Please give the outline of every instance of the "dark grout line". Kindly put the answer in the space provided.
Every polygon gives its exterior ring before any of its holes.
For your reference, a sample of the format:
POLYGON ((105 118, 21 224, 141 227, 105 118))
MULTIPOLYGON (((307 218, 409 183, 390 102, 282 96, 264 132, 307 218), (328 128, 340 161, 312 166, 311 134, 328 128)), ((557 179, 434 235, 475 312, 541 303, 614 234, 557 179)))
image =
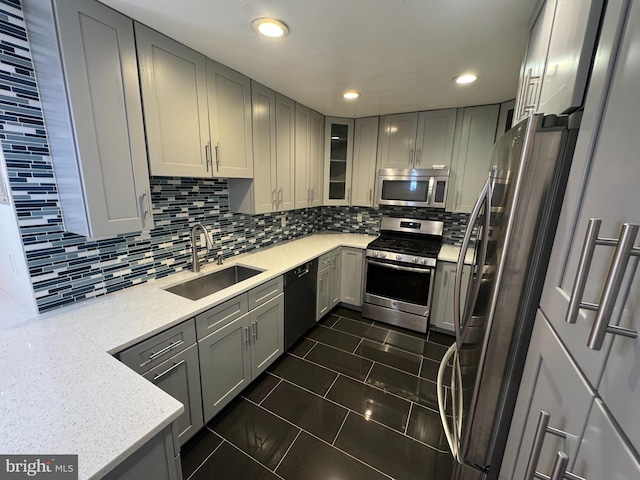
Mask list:
POLYGON ((224 438, 220 443, 205 459, 187 478, 186 480, 190 480, 196 473, 209 459, 221 446, 225 441, 224 438))
MULTIPOLYGON (((285 378, 278 377, 274 375, 284 381, 313 395, 321 398, 348 411, 363 417, 364 415, 352 409, 333 400, 320 395, 312 391, 285 378)), ((447 453, 435 447, 404 433, 399 431, 372 418, 368 419, 368 420, 384 427, 398 434, 402 435, 427 447, 441 453, 447 453)), ((416 402, 410 400, 392 393, 393 392, 388 392, 371 385, 365 383, 365 385, 383 392, 408 402, 411 404, 416 402)), ((297 428, 302 428, 285 419, 263 406, 247 398, 244 399, 259 406, 270 413, 284 420, 297 428)), ((334 383, 340 375, 342 375, 348 378, 353 378, 337 372, 338 374, 334 383)), ((317 436, 303 429, 307 433, 317 438, 317 436)), ((358 379, 352 379, 360 383, 364 383, 358 379)), ((433 409, 428 409, 437 413, 433 409)), ((419 404, 417 405, 424 406, 419 404)))
MULTIPOLYGON (((310 432, 301 428, 285 418, 267 409, 263 406, 259 405, 252 401, 247 399, 250 402, 274 416, 302 431, 311 436, 337 450, 343 454, 352 458, 353 459, 358 461, 358 462, 363 464, 383 475, 393 480, 394 480, 393 477, 392 477, 387 474, 368 464, 362 460, 337 447, 329 443, 321 438, 310 432)), ((412 438, 414 440, 430 448, 434 449, 434 447, 427 445, 422 442, 419 441, 412 438)), ((347 408, 342 406, 342 408, 344 408, 348 411, 346 417, 345 415, 345 419, 352 410, 348 409, 347 408)), ((315 395, 318 395, 313 392, 309 392, 315 395)), ((379 422, 375 422, 375 420, 373 420, 374 422, 379 424, 379 422)), ((390 427, 384 426, 388 429, 390 427)), ((436 451, 440 452, 439 450, 435 449, 436 451)), ((397 434, 398 432, 394 430, 391 431, 395 431, 397 434)), ((354 412, 352 413, 356 413, 358 412, 354 412)), ((296 384, 291 383, 294 385, 296 384)))

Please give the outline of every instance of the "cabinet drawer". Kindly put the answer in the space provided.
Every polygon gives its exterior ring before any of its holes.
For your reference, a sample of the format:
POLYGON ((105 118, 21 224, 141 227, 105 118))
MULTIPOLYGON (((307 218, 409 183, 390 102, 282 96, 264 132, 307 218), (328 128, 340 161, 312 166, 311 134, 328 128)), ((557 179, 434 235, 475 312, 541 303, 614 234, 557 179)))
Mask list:
POLYGON ((144 373, 150 369, 160 364, 165 360, 195 343, 196 339, 195 326, 192 318, 125 350, 118 355, 119 359, 126 365, 138 373, 144 373))
POLYGON ((326 253, 319 257, 319 261, 318 268, 320 270, 328 266, 332 263, 332 257, 333 251, 326 253))
POLYGON ((197 335, 198 339, 201 339, 213 332, 219 329, 248 312, 248 305, 247 294, 242 294, 211 309, 196 316, 195 322, 197 335))
POLYGON ((249 311, 263 304, 283 292, 283 280, 282 276, 280 276, 253 289, 248 292, 248 299, 249 311))

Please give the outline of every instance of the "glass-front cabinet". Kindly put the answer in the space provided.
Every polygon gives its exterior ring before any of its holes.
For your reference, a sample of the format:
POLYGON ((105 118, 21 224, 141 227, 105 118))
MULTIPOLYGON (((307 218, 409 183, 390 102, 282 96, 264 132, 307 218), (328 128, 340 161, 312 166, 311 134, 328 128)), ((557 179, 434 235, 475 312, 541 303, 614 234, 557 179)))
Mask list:
POLYGON ((326 118, 325 168, 324 205, 349 205, 351 198, 351 183, 353 148, 354 119, 350 119, 331 117, 326 118))

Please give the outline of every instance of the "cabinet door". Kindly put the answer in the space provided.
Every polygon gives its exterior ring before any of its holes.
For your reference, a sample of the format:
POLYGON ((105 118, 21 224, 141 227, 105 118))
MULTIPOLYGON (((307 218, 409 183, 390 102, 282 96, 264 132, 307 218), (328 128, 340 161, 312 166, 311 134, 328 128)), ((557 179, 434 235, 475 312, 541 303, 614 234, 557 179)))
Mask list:
POLYGON ((575 462, 570 471, 579 476, 589 480, 605 479, 610 480, 627 480, 640 478, 640 465, 637 451, 630 447, 600 400, 595 400, 575 462))
POLYGON ((184 405, 185 411, 174 422, 178 431, 179 440, 181 446, 203 426, 203 418, 199 363, 197 345, 193 345, 169 359, 143 375, 146 379, 150 381, 184 405))
POLYGON ((207 98, 206 63, 204 56, 169 38, 136 22, 135 27, 144 113, 150 169, 152 175, 194 177, 211 177, 212 173, 207 150, 210 146, 207 98))
POLYGON ((204 421, 207 422, 251 382, 251 362, 250 313, 237 319, 199 341, 198 345, 201 374, 204 421))
POLYGON ((39 79, 43 106, 66 231, 93 237, 133 232, 153 227, 143 123, 133 25, 130 19, 97 2, 72 0, 60 2, 29 2, 24 5, 31 42, 36 73, 39 79))
POLYGON ((420 112, 418 116, 418 123, 416 143, 415 164, 416 168, 430 168, 435 165, 443 165, 447 167, 451 167, 451 162, 457 111, 456 109, 448 109, 444 110, 440 110, 420 112))
POLYGON ((295 209, 310 207, 310 186, 309 182, 310 168, 310 160, 311 140, 310 136, 311 116, 311 112, 308 108, 296 103, 295 110, 295 209))
MULTIPOLYGON (((604 365, 613 341, 617 352, 611 360, 612 365, 628 365, 618 373, 620 381, 605 385, 619 385, 620 392, 613 392, 612 411, 616 417, 626 410, 630 398, 639 398, 636 383, 624 379, 627 374, 635 375, 635 370, 628 370, 628 366, 637 363, 629 357, 618 359, 614 357, 626 349, 624 356, 637 348, 637 341, 607 334, 602 349, 598 351, 589 349, 587 345, 596 312, 580 310, 575 324, 568 324, 565 320, 588 224, 590 218, 602 218, 600 237, 618 238, 623 222, 640 224, 640 212, 636 205, 640 175, 637 158, 640 142, 636 127, 640 120, 640 98, 636 93, 637 88, 632 79, 640 76, 640 64, 634 54, 640 44, 640 31, 630 27, 621 41, 616 63, 616 40, 625 27, 625 21, 621 21, 626 3, 621 0, 613 0, 608 3, 589 87, 589 92, 573 158, 572 165, 540 303, 541 308, 591 384, 598 389, 604 365), (621 401, 619 413, 613 406, 618 395, 621 401), (611 83, 606 82, 611 74, 611 83)), ((604 284, 615 249, 606 246, 596 246, 581 301, 599 303, 604 284)), ((639 297, 638 284, 628 286, 632 276, 628 275, 622 287, 621 292, 629 291, 629 302, 621 294, 609 323, 638 329, 638 321, 632 317, 639 297)), ((640 20, 640 6, 634 3, 630 9, 626 25, 637 25, 640 20)), ((607 374, 615 376, 617 372, 611 371, 607 374)))
POLYGON ((557 0, 544 74, 542 81, 538 112, 561 114, 582 106, 591 64, 593 52, 603 6, 603 0, 557 0))
POLYGON ((345 206, 350 204, 352 166, 353 152, 353 140, 354 120, 331 117, 327 117, 325 131, 326 142, 325 144, 324 205, 341 205, 345 206))
POLYGON ((324 157, 324 148, 325 142, 324 135, 325 121, 324 116, 315 111, 311 111, 310 142, 309 174, 310 198, 312 207, 321 206, 323 202, 324 157))
POLYGON ((418 118, 418 113, 409 113, 405 114, 389 115, 383 117, 383 125, 380 131, 380 161, 379 168, 413 168, 415 155, 415 146, 418 118))
POLYGON ((250 312, 250 325, 253 344, 251 351, 252 378, 255 379, 284 352, 284 294, 281 294, 276 297, 261 305, 250 312))
POLYGON ((520 81, 517 95, 514 125, 537 112, 540 95, 542 78, 544 74, 553 20, 557 0, 545 0, 536 13, 531 24, 526 55, 520 73, 520 81))
POLYGON ((317 304, 316 321, 320 320, 323 316, 327 314, 331 308, 330 306, 331 286, 331 281, 332 265, 322 269, 318 272, 317 295, 317 304))
POLYGON ((451 176, 454 180, 448 192, 447 210, 462 213, 470 213, 487 178, 490 166, 493 145, 495 138, 499 109, 499 105, 487 105, 489 106, 472 107, 463 109, 463 118, 457 151, 457 157, 452 164, 451 176))
POLYGON ((541 410, 547 411, 550 415, 549 426, 562 430, 568 434, 565 439, 546 433, 536 470, 549 475, 557 451, 563 450, 572 460, 569 465, 569 469, 573 466, 582 433, 595 396, 540 310, 537 315, 519 391, 499 478, 506 480, 523 478, 532 451, 537 424, 541 410))
MULTIPOLYGON (((430 313, 430 325, 452 333, 456 330, 453 321, 453 312, 454 290, 456 275, 456 264, 445 262, 438 262, 436 272, 432 305, 430 313)), ((463 269, 463 276, 461 288, 461 294, 462 298, 466 298, 467 291, 471 272, 470 266, 465 265, 463 269)))
POLYGON ((342 259, 342 248, 337 248, 332 252, 331 259, 332 260, 331 267, 330 290, 330 308, 332 308, 340 302, 341 290, 342 259))
POLYGON ((276 93, 276 159, 277 211, 291 210, 294 208, 295 170, 295 101, 276 93))
POLYGON ((249 78, 225 66, 211 60, 207 59, 206 64, 208 109, 209 113, 211 148, 213 176, 223 178, 253 178, 253 173, 252 115, 251 96, 251 84, 249 78))
POLYGON ((358 307, 362 306, 363 284, 363 250, 358 248, 342 247, 341 284, 341 290, 340 301, 358 307))
POLYGON ((254 161, 253 200, 256 214, 273 212, 276 208, 277 197, 276 174, 276 103, 275 92, 253 81, 252 88, 253 127, 254 161))
POLYGON ((356 206, 373 207, 374 203, 374 191, 376 167, 377 144, 378 134, 378 117, 355 119, 353 164, 351 205, 356 206))

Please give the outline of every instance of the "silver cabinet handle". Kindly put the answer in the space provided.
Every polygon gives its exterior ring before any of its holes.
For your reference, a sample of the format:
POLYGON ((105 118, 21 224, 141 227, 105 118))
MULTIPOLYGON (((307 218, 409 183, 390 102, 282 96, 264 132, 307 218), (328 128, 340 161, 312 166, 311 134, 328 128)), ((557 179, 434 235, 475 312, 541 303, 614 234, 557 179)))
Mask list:
POLYGON ((313 200, 314 200, 315 196, 315 192, 314 188, 311 188, 311 195, 310 199, 313 200))
POLYGON ((142 222, 145 226, 147 222, 147 217, 151 214, 151 206, 150 197, 147 189, 146 188, 140 197, 140 201, 142 213, 142 222))
POLYGON ((408 161, 409 165, 413 165, 414 161, 414 150, 415 149, 411 148, 409 150, 409 157, 408 161))
POLYGON ((595 350, 601 349, 606 333, 610 333, 637 339, 637 331, 608 324, 625 274, 627 265, 631 256, 640 256, 640 248, 633 247, 639 229, 638 225, 624 224, 621 232, 620 239, 598 238, 602 220, 591 218, 589 222, 580 258, 565 320, 569 323, 576 323, 579 309, 591 310, 597 312, 587 344, 588 348, 595 350), (616 250, 607 277, 599 304, 583 302, 582 299, 594 252, 596 246, 615 246, 616 250))
POLYGON ((258 339, 258 323, 257 321, 252 324, 254 343, 254 345, 257 341, 258 339))
POLYGON ((277 202, 281 205, 283 205, 283 188, 280 188, 278 191, 278 198, 277 202))
POLYGON ((171 343, 162 349, 157 352, 152 352, 149 356, 149 360, 153 360, 159 357, 173 349, 184 343, 184 341, 182 340, 178 340, 171 343))
POLYGON ((275 207, 273 208, 277 208, 277 190, 273 189, 275 190, 272 190, 272 196, 271 194, 272 200, 272 205, 275 207))
POLYGON ((589 222, 578 266, 565 321, 572 324, 576 322, 579 309, 582 308, 589 310, 596 310, 598 306, 591 303, 585 303, 581 301, 583 296, 590 267, 596 245, 604 245, 603 241, 609 239, 599 239, 598 236, 602 220, 591 218, 589 222))
POLYGON ((245 333, 245 344, 247 351, 250 347, 250 341, 249 326, 243 328, 243 329, 245 333))
POLYGON ((416 152, 416 164, 419 165, 421 164, 421 157, 422 153, 421 148, 418 148, 416 152))
POLYGON ((319 279, 319 287, 320 291, 323 291, 323 279, 321 279, 323 278, 319 279))
POLYGON ((610 333, 624 336, 632 338, 637 338, 638 334, 636 330, 609 325, 609 320, 613 311, 615 304, 631 255, 640 255, 640 249, 635 249, 633 245, 638 234, 639 226, 631 224, 624 224, 622 228, 621 234, 605 284, 600 302, 587 345, 591 350, 600 350, 604 341, 605 333, 610 333))
POLYGON ((373 198, 373 190, 371 187, 369 190, 369 202, 372 202, 373 198))
POLYGON ((174 364, 166 370, 163 372, 156 374, 153 378, 154 383, 155 381, 169 373, 180 366, 185 363, 185 360, 182 360, 178 362, 174 362, 174 364))
POLYGON ((220 148, 219 146, 219 142, 217 142, 215 146, 216 167, 216 171, 219 171, 220 161, 220 156, 219 152, 220 148))
POLYGON ((307 190, 307 201, 311 201, 311 190, 309 187, 307 190))
POLYGON ((348 188, 347 191, 347 200, 350 204, 351 200, 351 188, 348 188))
POLYGON ((205 145, 205 153, 206 171, 209 172, 209 169, 211 161, 211 143, 209 140, 205 145))
POLYGON ((548 426, 550 417, 550 413, 541 409, 530 455, 527 465, 524 478, 526 480, 532 480, 535 478, 541 478, 539 472, 536 472, 536 468, 541 452, 545 437, 547 433, 557 436, 564 439, 569 435, 565 432, 548 426))

